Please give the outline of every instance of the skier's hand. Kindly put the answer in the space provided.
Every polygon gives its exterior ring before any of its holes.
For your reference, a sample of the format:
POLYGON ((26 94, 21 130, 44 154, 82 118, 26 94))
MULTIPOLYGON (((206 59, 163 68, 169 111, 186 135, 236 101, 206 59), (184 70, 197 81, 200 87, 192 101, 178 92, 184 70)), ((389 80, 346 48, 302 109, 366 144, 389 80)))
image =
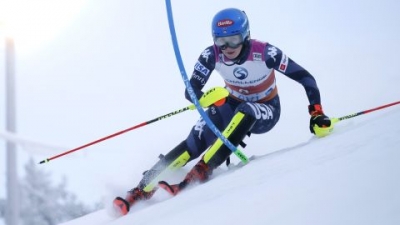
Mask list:
POLYGON ((203 94, 199 100, 200 105, 205 108, 210 106, 212 105, 219 106, 224 104, 226 100, 226 98, 229 94, 228 90, 222 87, 215 87, 213 88, 212 88, 203 94))
POLYGON ((330 133, 333 129, 333 124, 328 116, 325 115, 322 109, 322 106, 318 104, 313 104, 315 105, 309 105, 308 109, 311 116, 310 120, 310 124, 309 129, 310 127, 310 132, 314 134, 319 137, 323 137, 329 135, 330 133))

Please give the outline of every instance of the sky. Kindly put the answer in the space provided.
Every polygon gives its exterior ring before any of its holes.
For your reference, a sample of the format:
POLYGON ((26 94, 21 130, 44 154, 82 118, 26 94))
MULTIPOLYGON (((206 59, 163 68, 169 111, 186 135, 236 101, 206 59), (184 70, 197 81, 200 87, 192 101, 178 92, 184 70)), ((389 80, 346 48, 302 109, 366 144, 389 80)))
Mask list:
MULTIPOLYGON (((251 152, 259 157, 242 167, 230 167, 222 166, 215 171, 211 180, 201 185, 192 186, 173 198, 163 190, 158 190, 150 200, 133 206, 128 214, 122 217, 113 217, 110 203, 104 209, 61 224, 70 225, 101 224, 105 225, 156 224, 191 224, 195 225, 210 224, 226 225, 230 224, 273 225, 306 225, 310 224, 331 225, 343 224, 352 225, 396 225, 400 223, 400 179, 399 149, 400 143, 399 134, 400 108, 396 107, 364 116, 364 119, 356 118, 338 123, 334 133, 327 137, 319 139, 314 137, 302 142, 266 153, 265 149, 251 152)), ((181 173, 168 180, 182 179, 190 167, 182 169, 181 173)))
MULTIPOLYGON (((15 26, 11 33, 3 27, 0 33, 2 39, 9 34, 15 35, 16 55, 17 135, 44 145, 26 145, 18 149, 19 175, 23 176, 23 165, 30 156, 39 161, 52 156, 189 105, 184 98, 184 87, 172 48, 164 1, 101 0, 71 1, 71 5, 59 4, 50 4, 48 0, 37 1, 37 5, 22 0, 11 8, 20 16, 8 18, 15 26), (44 148, 39 146, 58 146, 64 148, 44 148)), ((397 0, 383 0, 378 4, 374 1, 350 2, 342 0, 332 2, 308 1, 217 1, 205 0, 191 3, 190 7, 182 1, 172 1, 176 31, 186 71, 189 75, 201 51, 212 44, 210 24, 215 13, 224 8, 235 7, 244 9, 249 18, 252 38, 272 43, 314 75, 320 88, 323 106, 327 116, 338 117, 399 100, 400 94, 397 61, 400 48, 400 16, 397 12, 400 4, 397 0)), ((152 124, 65 156, 40 166, 53 174, 55 183, 66 175, 69 189, 87 204, 102 201, 111 192, 131 189, 140 180, 142 172, 152 166, 160 153, 166 153, 187 136, 189 130, 199 117, 197 112, 191 111, 152 124)), ((275 151, 307 141, 311 136, 308 129, 307 99, 302 86, 278 74, 277 80, 282 106, 282 113, 280 121, 274 130, 265 135, 255 135, 247 142, 249 154, 262 154, 275 151)), ((5 197, 5 140, 0 148, 0 196, 5 197)), ((0 46, 0 81, 5 79, 5 44, 0 46)), ((215 72, 206 87, 223 86, 222 80, 215 72)), ((6 15, 9 0, 1 0, 0 15, 6 15)), ((5 110, 0 110, 0 132, 5 130, 5 110)), ((0 106, 5 106, 5 95, 0 94, 0 106)), ((5 86, 0 84, 0 93, 5 93, 5 86)))

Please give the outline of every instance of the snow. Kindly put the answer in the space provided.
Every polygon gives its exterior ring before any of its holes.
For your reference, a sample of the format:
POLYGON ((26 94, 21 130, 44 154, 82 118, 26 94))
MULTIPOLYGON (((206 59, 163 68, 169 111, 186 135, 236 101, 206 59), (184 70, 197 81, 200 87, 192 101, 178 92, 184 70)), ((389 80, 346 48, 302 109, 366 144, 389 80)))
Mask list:
MULTIPOLYGON (((115 225, 152 224, 258 224, 281 225, 304 224, 337 225, 337 224, 390 225, 400 224, 400 166, 399 162, 400 130, 400 106, 394 107, 340 122, 330 136, 320 139, 313 137, 303 142, 267 153, 268 145, 257 150, 260 157, 241 168, 230 170, 225 166, 221 166, 210 181, 201 185, 195 186, 175 197, 168 196, 166 192, 159 190, 152 199, 134 206, 127 216, 116 218, 111 215, 110 205, 111 197, 105 209, 62 224, 64 225, 109 224, 115 225)), ((191 168, 183 168, 184 172, 191 168)))
MULTIPOLYGON (((399 178, 399 122, 400 105, 338 123, 332 135, 322 139, 313 138, 308 131, 307 99, 303 87, 277 72, 277 82, 282 105, 281 120, 270 133, 245 139, 248 147, 242 151, 248 155, 266 155, 240 169, 223 173, 227 168, 223 165, 211 181, 191 189, 174 198, 159 190, 150 201, 134 206, 130 215, 117 219, 110 216, 108 208, 115 195, 122 195, 140 180, 142 172, 152 166, 160 153, 164 154, 183 139, 198 117, 195 111, 183 113, 56 160, 41 167, 55 175, 68 177, 69 188, 88 204, 96 203, 101 197, 107 208, 63 224, 154 224, 158 223, 219 224, 386 224, 400 224, 399 178)), ((182 95, 184 87, 174 56, 163 2, 151 4, 125 0, 115 1, 100 1, 90 0, 80 16, 58 37, 30 56, 21 56, 17 42, 18 138, 27 145, 19 154, 19 168, 32 156, 37 162, 62 152, 48 149, 59 146, 66 146, 71 149, 112 133, 189 105, 182 95), (167 97, 160 104, 160 95, 167 97)), ((399 1, 364 1, 362 8, 358 2, 340 1, 271 1, 266 5, 256 1, 194 1, 188 15, 187 3, 177 1, 173 3, 174 15, 180 48, 189 75, 197 58, 203 49, 210 44, 209 21, 217 10, 232 6, 244 9, 250 17, 252 37, 274 44, 314 75, 320 88, 325 112, 330 116, 341 116, 400 100, 399 76, 396 62, 400 50, 399 1)), ((211 77, 207 88, 223 85, 216 73, 211 77)), ((174 180, 182 179, 191 164, 179 171, 174 180)), ((0 160, 5 160, 5 147, 0 147, 0 160)), ((6 187, 5 175, 0 177, 0 185, 6 187)), ((5 197, 5 188, 0 189, 0 197, 5 197)), ((2 131, 0 136, 15 139, 2 131)), ((5 174, 5 166, 1 166, 0 173, 5 174)), ((0 98, 0 105, 4 105, 4 98, 0 98)))

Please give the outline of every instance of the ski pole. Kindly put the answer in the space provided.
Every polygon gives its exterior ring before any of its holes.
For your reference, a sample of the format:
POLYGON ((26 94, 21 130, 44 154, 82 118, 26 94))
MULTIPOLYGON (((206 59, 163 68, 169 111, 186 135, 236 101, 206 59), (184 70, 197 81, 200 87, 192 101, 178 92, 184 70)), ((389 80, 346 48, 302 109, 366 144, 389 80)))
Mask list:
MULTIPOLYGON (((175 111, 169 113, 153 119, 139 124, 112 134, 96 140, 81 146, 75 148, 54 156, 41 161, 38 163, 41 164, 46 163, 50 161, 63 156, 82 149, 98 143, 117 136, 127 132, 141 127, 155 122, 160 120, 165 119, 183 112, 196 109, 195 105, 191 103, 191 105, 175 111)), ((225 88, 219 87, 215 87, 206 92, 199 100, 202 107, 207 107, 214 103, 227 97, 229 93, 225 88)))
POLYGON ((384 105, 374 108, 362 111, 357 113, 351 114, 337 118, 333 118, 330 120, 334 123, 336 123, 346 119, 348 119, 365 114, 382 109, 393 106, 399 104, 400 104, 400 101, 399 101, 384 105))
POLYGON ((316 125, 315 124, 314 129, 316 136, 321 137, 323 137, 329 135, 332 131, 335 124, 341 121, 352 118, 379 110, 390 107, 395 105, 400 104, 400 101, 399 101, 384 105, 374 108, 366 110, 351 114, 336 118, 331 118, 331 126, 329 127, 322 127, 324 128, 319 127, 316 125))

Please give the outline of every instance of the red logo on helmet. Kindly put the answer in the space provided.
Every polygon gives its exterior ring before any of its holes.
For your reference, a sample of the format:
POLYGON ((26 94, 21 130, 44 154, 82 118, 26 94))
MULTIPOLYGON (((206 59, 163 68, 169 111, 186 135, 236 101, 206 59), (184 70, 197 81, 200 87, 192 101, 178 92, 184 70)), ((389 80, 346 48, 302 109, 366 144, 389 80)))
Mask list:
POLYGON ((217 24, 218 27, 225 27, 230 26, 234 24, 234 21, 233 21, 229 19, 226 19, 219 21, 217 24))

